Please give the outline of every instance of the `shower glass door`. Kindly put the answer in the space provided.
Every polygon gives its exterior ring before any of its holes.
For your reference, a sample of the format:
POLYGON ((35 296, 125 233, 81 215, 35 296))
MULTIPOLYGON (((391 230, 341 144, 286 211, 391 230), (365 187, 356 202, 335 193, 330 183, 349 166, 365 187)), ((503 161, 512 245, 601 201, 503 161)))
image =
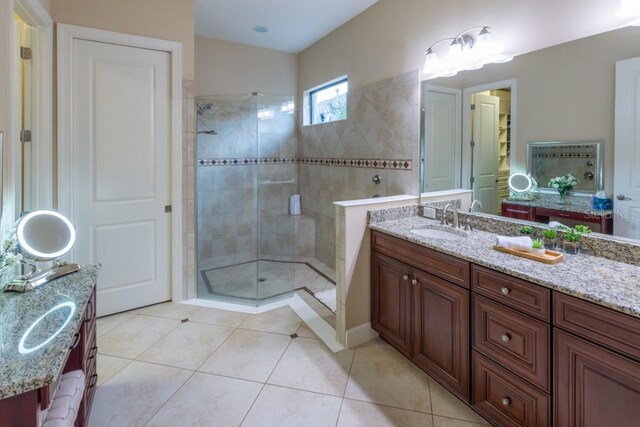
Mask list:
POLYGON ((294 286, 292 261, 294 253, 295 229, 288 213, 288 199, 295 191, 295 164, 283 162, 282 157, 295 157, 295 117, 289 110, 293 98, 251 94, 205 96, 196 98, 197 141, 196 151, 196 253, 197 297, 244 305, 258 306, 291 296, 294 286))

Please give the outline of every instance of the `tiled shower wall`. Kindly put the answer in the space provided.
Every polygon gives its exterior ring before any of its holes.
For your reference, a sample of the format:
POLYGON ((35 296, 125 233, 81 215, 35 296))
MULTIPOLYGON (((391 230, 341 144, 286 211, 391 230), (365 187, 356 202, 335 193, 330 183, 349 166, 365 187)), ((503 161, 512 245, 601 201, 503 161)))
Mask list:
POLYGON ((195 103, 194 99, 195 89, 195 82, 184 80, 183 85, 183 98, 182 102, 183 114, 183 151, 182 155, 183 167, 183 277, 183 298, 195 298, 195 207, 195 184, 194 180, 195 174, 195 103))
POLYGON ((312 217, 315 221, 315 257, 335 269, 335 209, 332 203, 338 201, 402 194, 419 194, 419 128, 420 116, 419 93, 419 75, 418 70, 358 88, 350 88, 348 95, 348 114, 346 120, 309 126, 300 126, 298 130, 298 158, 379 159, 386 161, 410 160, 410 170, 399 168, 353 167, 299 163, 298 168, 299 191, 302 197, 302 208, 304 214, 312 217), (372 180, 375 175, 380 175, 381 183, 376 185, 372 180))
POLYGON ((211 105, 210 109, 197 117, 197 131, 214 130, 217 135, 197 134, 197 209, 198 221, 197 240, 199 264, 202 268, 212 268, 276 256, 295 257, 298 236, 295 232, 305 223, 288 215, 288 198, 297 192, 297 171, 295 163, 254 164, 255 159, 274 158, 294 158, 296 149, 295 118, 292 112, 281 111, 282 103, 270 105, 222 100, 213 97, 209 99, 199 98, 198 102, 211 105), (270 113, 258 119, 258 111, 270 113))

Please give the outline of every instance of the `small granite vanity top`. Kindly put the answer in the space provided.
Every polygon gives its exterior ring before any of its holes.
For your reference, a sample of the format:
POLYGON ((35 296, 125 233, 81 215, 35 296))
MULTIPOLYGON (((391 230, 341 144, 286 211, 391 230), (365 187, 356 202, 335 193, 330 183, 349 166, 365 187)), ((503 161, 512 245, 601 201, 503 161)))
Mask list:
POLYGON ((605 215, 611 215, 613 211, 611 210, 594 210, 587 201, 580 203, 574 201, 575 199, 568 200, 564 203, 561 204, 554 200, 542 198, 532 200, 510 199, 504 199, 503 203, 515 204, 524 206, 537 207, 541 208, 586 214, 605 215))
POLYGON ((369 228, 493 269, 563 293, 569 294, 636 317, 640 317, 640 267, 584 254, 572 255, 566 254, 563 262, 553 265, 549 265, 496 251, 492 247, 495 242, 495 234, 476 230, 470 233, 468 238, 461 240, 442 240, 421 237, 410 232, 413 229, 434 227, 439 228, 440 223, 420 216, 411 216, 398 219, 370 223, 369 228))
POLYGON ((74 343, 74 336, 80 325, 81 319, 91 295, 100 267, 93 265, 83 267, 80 271, 58 279, 26 293, 0 292, 0 399, 9 397, 43 387, 53 382, 63 369, 67 354, 74 343))

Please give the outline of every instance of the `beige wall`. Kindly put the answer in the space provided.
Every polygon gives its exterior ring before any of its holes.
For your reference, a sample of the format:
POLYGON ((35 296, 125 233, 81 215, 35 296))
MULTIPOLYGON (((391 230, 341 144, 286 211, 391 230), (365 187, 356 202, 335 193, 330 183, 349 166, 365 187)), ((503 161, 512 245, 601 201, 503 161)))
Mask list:
POLYGON ((197 95, 227 94, 238 93, 258 92, 292 96, 296 94, 297 82, 297 55, 289 53, 245 45, 222 40, 203 37, 195 37, 195 69, 196 91, 197 95))
MULTIPOLYGON (((89 27, 156 38, 181 42, 183 46, 183 80, 194 80, 194 13, 192 0, 53 0, 53 18, 55 22, 89 27)), ((52 0, 41 0, 45 2, 52 0)))

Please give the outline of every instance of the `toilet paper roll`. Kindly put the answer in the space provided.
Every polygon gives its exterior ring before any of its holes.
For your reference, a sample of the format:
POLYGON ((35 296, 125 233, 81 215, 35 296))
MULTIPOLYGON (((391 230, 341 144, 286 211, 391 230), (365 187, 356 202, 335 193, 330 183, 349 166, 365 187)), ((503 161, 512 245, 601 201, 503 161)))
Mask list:
POLYGON ((289 211, 291 216, 301 215, 301 197, 299 194, 295 194, 290 197, 289 204, 289 211))

